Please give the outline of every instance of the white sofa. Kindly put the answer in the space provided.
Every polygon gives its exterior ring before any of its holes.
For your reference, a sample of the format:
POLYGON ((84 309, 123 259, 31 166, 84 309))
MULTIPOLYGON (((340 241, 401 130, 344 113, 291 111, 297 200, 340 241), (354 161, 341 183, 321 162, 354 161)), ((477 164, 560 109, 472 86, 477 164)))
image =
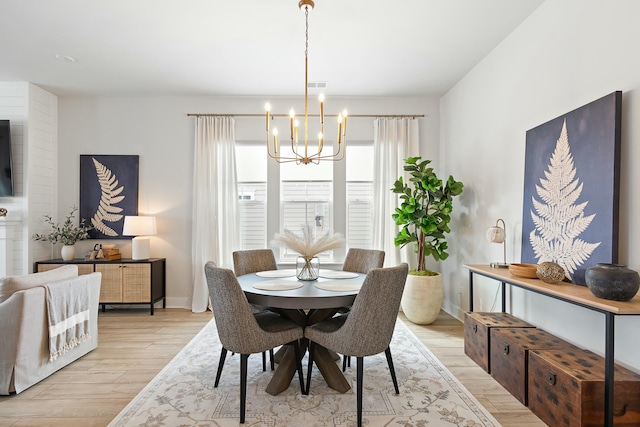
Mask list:
POLYGON ((13 392, 19 393, 96 348, 98 343, 98 327, 97 323, 101 277, 101 272, 78 276, 77 265, 67 265, 50 271, 20 276, 11 276, 0 279, 0 395, 7 395, 13 392), (50 362, 49 350, 49 333, 44 285, 56 286, 56 283, 69 283, 70 279, 74 283, 85 284, 89 294, 89 338, 50 362))

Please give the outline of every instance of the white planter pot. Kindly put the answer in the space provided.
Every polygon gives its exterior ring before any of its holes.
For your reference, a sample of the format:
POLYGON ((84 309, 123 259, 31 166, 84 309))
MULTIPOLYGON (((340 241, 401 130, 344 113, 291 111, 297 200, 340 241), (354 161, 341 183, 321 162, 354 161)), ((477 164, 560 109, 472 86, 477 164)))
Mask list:
POLYGON ((64 245, 61 249, 61 256, 64 261, 72 261, 74 258, 75 253, 75 249, 74 245, 64 245))
POLYGON ((444 293, 442 275, 438 274, 434 276, 422 276, 408 275, 406 281, 405 287, 401 302, 402 310, 407 318, 413 323, 420 324, 429 324, 435 321, 441 309, 444 293))

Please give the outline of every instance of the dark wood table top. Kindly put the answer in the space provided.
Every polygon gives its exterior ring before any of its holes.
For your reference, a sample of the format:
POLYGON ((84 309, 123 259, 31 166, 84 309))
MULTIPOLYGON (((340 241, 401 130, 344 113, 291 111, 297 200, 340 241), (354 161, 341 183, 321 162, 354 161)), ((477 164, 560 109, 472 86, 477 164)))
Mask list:
POLYGON ((250 303, 277 308, 303 310, 314 309, 337 308, 352 305, 359 290, 341 291, 330 291, 317 288, 313 284, 325 282, 338 282, 362 284, 366 275, 360 273, 357 278, 333 279, 320 277, 314 281, 298 281, 294 273, 288 277, 261 277, 253 273, 237 277, 239 282, 250 303), (302 283, 303 286, 296 289, 286 290, 266 290, 254 288, 255 283, 271 280, 278 280, 302 283))

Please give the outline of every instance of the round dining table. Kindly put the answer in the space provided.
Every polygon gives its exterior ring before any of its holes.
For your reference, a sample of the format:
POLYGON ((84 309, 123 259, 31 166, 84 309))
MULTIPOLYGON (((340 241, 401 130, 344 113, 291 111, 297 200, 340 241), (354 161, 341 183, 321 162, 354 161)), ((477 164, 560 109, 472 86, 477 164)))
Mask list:
MULTIPOLYGON (((249 302, 267 307, 303 327, 322 321, 335 315, 340 308, 352 305, 366 276, 362 274, 332 270, 321 270, 319 279, 312 281, 301 281, 296 278, 295 271, 286 269, 246 274, 237 278, 249 302)), ((314 361, 329 387, 342 393, 349 390, 350 386, 335 361, 335 354, 323 347, 315 346, 314 361)), ((266 389, 269 394, 276 395, 288 388, 295 374, 296 362, 293 349, 286 345, 278 354, 279 364, 266 389)), ((304 339, 301 344, 304 354, 308 341, 304 339)))

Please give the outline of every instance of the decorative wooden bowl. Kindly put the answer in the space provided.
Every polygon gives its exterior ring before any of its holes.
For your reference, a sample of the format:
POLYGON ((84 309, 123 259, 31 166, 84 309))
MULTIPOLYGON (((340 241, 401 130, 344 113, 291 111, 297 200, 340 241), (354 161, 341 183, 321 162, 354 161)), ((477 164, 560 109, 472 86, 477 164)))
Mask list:
POLYGON ((513 275, 525 278, 532 278, 537 279, 537 273, 536 275, 537 268, 537 264, 521 264, 513 263, 509 265, 509 272, 513 275))

